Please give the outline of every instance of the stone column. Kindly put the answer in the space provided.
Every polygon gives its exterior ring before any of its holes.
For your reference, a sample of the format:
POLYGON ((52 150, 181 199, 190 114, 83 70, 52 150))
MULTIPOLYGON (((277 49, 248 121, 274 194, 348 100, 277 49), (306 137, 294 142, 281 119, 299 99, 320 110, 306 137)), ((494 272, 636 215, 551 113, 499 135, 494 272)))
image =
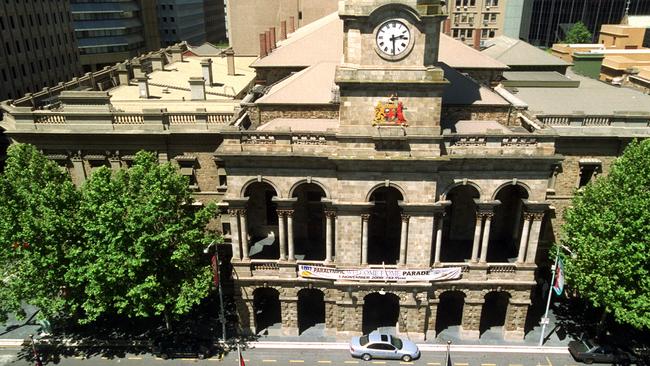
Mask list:
POLYGON ((83 160, 80 156, 76 156, 76 155, 71 158, 71 161, 73 165, 73 171, 75 179, 75 183, 79 186, 80 186, 85 182, 86 178, 85 170, 84 167, 83 160))
POLYGON ((476 219, 476 223, 473 242, 471 260, 473 262, 477 262, 478 260, 479 248, 481 236, 481 231, 483 220, 483 216, 479 214, 477 214, 476 219))
POLYGON ((526 263, 535 263, 537 249, 541 232, 542 221, 545 213, 536 213, 532 214, 532 224, 529 236, 529 242, 526 257, 526 263))
POLYGON ((235 297, 235 298, 235 303, 237 314, 242 335, 253 335, 254 333, 253 329, 255 326, 255 315, 252 298, 250 301, 239 296, 235 297))
POLYGON ((529 213, 524 213, 524 220, 522 232, 519 249, 518 254, 517 263, 523 263, 525 259, 526 249, 528 243, 529 231, 532 219, 532 215, 529 213))
POLYGON ((280 297, 281 306, 282 330, 282 334, 286 336, 297 336, 299 332, 298 325, 298 312, 297 314, 298 300, 297 295, 289 297, 280 297))
POLYGON ((241 260, 241 255, 239 239, 240 232, 239 225, 239 210, 235 209, 229 209, 228 212, 230 216, 231 238, 232 249, 233 255, 233 259, 237 260, 241 260))
POLYGON ((286 243, 285 224, 286 210, 277 210, 278 217, 279 233, 279 251, 280 255, 279 259, 284 262, 287 258, 286 251, 286 243))
POLYGON ((288 245, 288 257, 289 261, 295 261, 295 249, 294 245, 293 222, 293 216, 294 210, 286 210, 287 229, 288 245))
POLYGON ((247 213, 246 209, 239 210, 240 228, 241 234, 242 260, 249 260, 249 246, 247 228, 247 213))
POLYGON ((368 223, 370 216, 369 214, 363 214, 361 215, 362 223, 362 252, 361 259, 362 265, 367 265, 368 263, 368 223))
POLYGON ((525 323, 530 302, 524 301, 517 301, 517 299, 511 298, 506 311, 506 316, 504 330, 504 338, 508 340, 516 340, 520 341, 524 339, 525 331, 525 323))
POLYGON ((406 265, 407 245, 408 231, 408 227, 410 216, 406 214, 401 214, 401 231, 400 242, 399 261, 399 265, 403 266, 406 265))
POLYGON ((435 216, 436 227, 435 246, 435 252, 434 263, 440 263, 441 249, 442 237, 442 233, 444 225, 444 213, 435 216))
POLYGON ((465 303, 463 309, 463 314, 461 324, 461 328, 460 332, 462 338, 471 339, 479 339, 480 333, 480 319, 482 307, 485 301, 481 299, 473 299, 475 300, 468 299, 465 303))
POLYGON ((491 221, 494 214, 492 213, 484 213, 485 220, 485 224, 483 230, 483 238, 481 248, 480 263, 486 263, 487 259, 487 255, 489 242, 490 231, 491 221))
POLYGON ((325 300, 325 329, 326 335, 336 335, 337 327, 338 316, 339 312, 338 310, 336 301, 331 301, 325 300))
POLYGON ((332 263, 333 249, 333 238, 332 238, 334 230, 333 224, 335 219, 336 215, 335 211, 325 210, 326 222, 326 254, 325 263, 332 263))

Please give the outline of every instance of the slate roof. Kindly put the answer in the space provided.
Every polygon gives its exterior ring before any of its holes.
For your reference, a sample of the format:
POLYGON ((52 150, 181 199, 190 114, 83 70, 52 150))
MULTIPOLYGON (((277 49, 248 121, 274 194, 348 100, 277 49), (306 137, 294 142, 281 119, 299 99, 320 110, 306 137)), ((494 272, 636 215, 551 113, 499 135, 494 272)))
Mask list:
POLYGON ((497 60, 509 66, 570 66, 571 64, 523 41, 503 36, 499 36, 490 40, 485 43, 487 48, 481 51, 481 53, 497 60))

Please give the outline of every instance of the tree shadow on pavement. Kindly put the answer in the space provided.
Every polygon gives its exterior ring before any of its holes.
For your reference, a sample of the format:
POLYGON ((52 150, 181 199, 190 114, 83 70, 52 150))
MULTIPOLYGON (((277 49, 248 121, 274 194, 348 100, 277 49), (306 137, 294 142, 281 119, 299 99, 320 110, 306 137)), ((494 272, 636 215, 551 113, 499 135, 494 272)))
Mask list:
MULTIPOLYGON (((229 342, 220 343, 222 325, 218 319, 219 307, 217 297, 214 293, 198 305, 188 314, 173 322, 171 330, 167 330, 162 317, 131 319, 119 315, 103 317, 90 324, 81 325, 69 320, 53 320, 51 334, 38 336, 36 342, 36 347, 44 364, 63 364, 68 357, 103 357, 110 360, 123 358, 129 355, 139 355, 152 354, 157 357, 171 358, 199 356, 198 350, 210 347, 206 357, 224 355, 232 349, 236 350, 238 342, 242 349, 246 349, 248 342, 254 341, 257 337, 235 337, 235 327, 231 325, 227 328, 229 342)), ((20 359, 34 361, 31 345, 26 343, 19 354, 20 359)), ((232 301, 227 301, 226 316, 230 324, 237 322, 232 301)))

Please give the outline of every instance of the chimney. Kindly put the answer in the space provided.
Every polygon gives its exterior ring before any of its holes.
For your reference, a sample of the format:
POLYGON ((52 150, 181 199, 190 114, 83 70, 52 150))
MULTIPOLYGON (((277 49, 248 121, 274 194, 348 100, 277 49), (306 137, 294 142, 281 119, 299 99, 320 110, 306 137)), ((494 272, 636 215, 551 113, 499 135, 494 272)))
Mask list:
POLYGON ((153 72, 154 71, 163 70, 163 58, 161 54, 159 53, 153 53, 149 58, 151 62, 153 72))
POLYGON ((225 53, 227 59, 228 75, 233 76, 236 74, 235 69, 235 53, 232 48, 228 48, 224 53, 225 53))
POLYGON ((285 20, 281 21, 280 32, 280 40, 285 40, 287 37, 287 22, 288 21, 285 20))
POLYGON ((295 32, 295 17, 293 16, 292 15, 289 19, 289 34, 295 32))
POLYGON ((173 45, 175 46, 172 46, 170 51, 171 53, 172 63, 175 62, 183 62, 183 56, 181 48, 177 45, 173 45))
POLYGON ((128 85, 130 79, 129 75, 129 71, 125 64, 120 62, 117 66, 117 71, 119 83, 121 85, 128 85))
POLYGON ((451 21, 450 19, 446 19, 443 24, 444 29, 444 33, 449 36, 451 36, 451 21))
POLYGON ((272 49, 276 49, 277 48, 276 37, 276 29, 277 28, 273 27, 268 30, 270 30, 271 40, 271 45, 272 49))
POLYGON ((131 61, 131 66, 133 73, 134 77, 136 78, 144 76, 144 74, 142 71, 142 67, 140 63, 140 60, 134 58, 132 62, 131 61))
POLYGON ((270 30, 266 30, 268 31, 265 31, 266 43, 266 48, 267 54, 270 54, 272 50, 270 30))
POLYGON ((205 84, 208 86, 212 86, 213 84, 212 59, 208 58, 201 61, 201 66, 203 78, 205 80, 205 84))
POLYGON ((191 100, 206 100, 205 85, 205 79, 202 77, 189 77, 189 81, 191 92, 191 100))
POLYGON ((137 83, 138 81, 139 93, 139 97, 143 99, 147 99, 150 97, 149 90, 148 81, 148 77, 146 76, 139 76, 141 77, 136 77, 137 83))
POLYGON ((268 55, 266 45, 266 34, 263 32, 259 34, 259 44, 260 48, 259 55, 260 58, 266 57, 268 55))
POLYGON ((473 46, 475 49, 480 51, 481 30, 480 28, 479 28, 475 29, 474 28, 473 46))

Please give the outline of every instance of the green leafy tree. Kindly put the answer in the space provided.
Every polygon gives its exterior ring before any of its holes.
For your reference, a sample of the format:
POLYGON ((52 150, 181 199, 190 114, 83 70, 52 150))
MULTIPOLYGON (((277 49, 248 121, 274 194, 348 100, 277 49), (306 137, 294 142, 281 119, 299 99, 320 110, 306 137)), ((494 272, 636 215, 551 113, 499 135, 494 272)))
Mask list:
POLYGON ((56 164, 45 157, 31 145, 16 144, 9 147, 5 170, 0 177, 0 318, 6 319, 7 313, 14 312, 20 317, 25 315, 21 307, 21 301, 40 307, 41 316, 50 317, 58 314, 66 308, 67 298, 64 277, 68 267, 67 254, 71 248, 77 246, 79 229, 76 217, 80 196, 68 176, 56 164))
POLYGON ((590 300, 593 305, 605 309, 604 314, 612 314, 617 322, 631 325, 639 329, 650 328, 650 139, 639 142, 634 142, 629 145, 622 156, 615 161, 608 176, 602 177, 591 183, 575 196, 571 207, 566 211, 562 242, 574 252, 575 256, 566 258, 566 275, 569 282, 582 296, 590 300))
POLYGON ((151 153, 139 152, 131 168, 113 173, 106 167, 97 169, 82 188, 82 203, 79 213, 85 247, 77 247, 70 255, 71 265, 66 278, 79 293, 74 296, 82 299, 75 310, 81 312, 80 322, 90 322, 105 314, 121 314, 130 317, 147 317, 164 315, 168 329, 174 316, 184 314, 208 295, 211 281, 211 268, 205 261, 203 250, 213 238, 204 228, 215 213, 215 205, 210 205, 204 208, 193 207, 187 180, 170 164, 158 164, 156 157, 151 153))
POLYGON ((571 44, 592 43, 592 34, 583 22, 577 22, 570 27, 562 43, 571 44))

